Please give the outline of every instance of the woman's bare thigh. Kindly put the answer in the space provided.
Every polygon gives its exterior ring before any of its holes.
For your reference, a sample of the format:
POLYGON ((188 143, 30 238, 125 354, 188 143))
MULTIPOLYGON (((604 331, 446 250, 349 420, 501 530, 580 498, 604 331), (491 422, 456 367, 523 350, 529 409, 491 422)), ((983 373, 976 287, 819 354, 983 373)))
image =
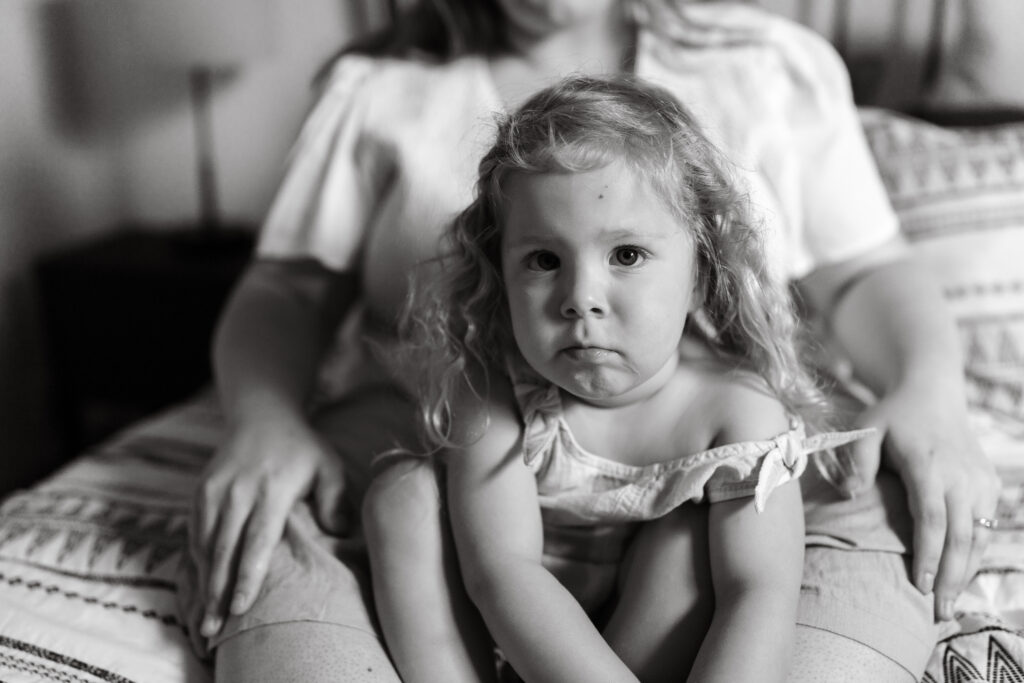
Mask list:
POLYGON ((399 683, 399 679, 380 641, 376 636, 357 629, 320 622, 286 622, 247 630, 224 641, 217 649, 215 671, 217 683, 291 683, 297 681, 308 683, 346 682, 359 683, 399 683))
POLYGON ((791 683, 916 683, 916 679, 908 670, 877 651, 857 641, 818 628, 797 626, 793 660, 790 676, 787 680, 791 683))

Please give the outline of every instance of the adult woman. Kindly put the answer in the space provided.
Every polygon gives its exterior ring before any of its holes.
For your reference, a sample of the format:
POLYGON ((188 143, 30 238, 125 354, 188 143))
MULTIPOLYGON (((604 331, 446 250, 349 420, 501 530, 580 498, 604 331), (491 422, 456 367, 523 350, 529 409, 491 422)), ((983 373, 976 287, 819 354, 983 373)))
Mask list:
MULTIPOLYGON (((795 679, 826 680, 836 657, 874 681, 919 675, 930 647, 932 586, 939 618, 949 617, 953 599, 979 558, 986 537, 973 533, 972 518, 991 515, 995 502, 995 477, 967 429, 956 339, 935 288, 907 259, 899 243, 896 224, 860 136, 841 65, 825 43, 787 23, 744 7, 593 0, 450 2, 419 4, 385 40, 339 59, 300 140, 293 165, 265 227, 258 258, 235 294, 218 335, 215 355, 218 383, 231 428, 198 496, 192 538, 201 582, 210 597, 204 635, 219 632, 223 613, 246 614, 220 633, 219 673, 240 676, 285 663, 310 664, 279 653, 314 651, 325 674, 347 662, 358 669, 386 665, 380 648, 350 628, 342 639, 337 625, 372 629, 357 581, 340 563, 314 556, 321 544, 298 500, 312 491, 321 524, 329 527, 344 478, 332 448, 343 453, 346 486, 365 484, 365 457, 411 437, 408 405, 374 366, 359 334, 388 336, 412 265, 434 254, 441 225, 469 200, 476 160, 490 140, 492 116, 566 73, 631 70, 670 89, 694 111, 711 135, 747 172, 753 202, 764 209, 779 265, 796 283, 810 307, 824 316, 859 377, 881 397, 856 420, 883 433, 887 459, 905 483, 914 524, 913 590, 902 564, 908 543, 869 511, 903 506, 899 483, 887 476, 874 485, 882 437, 856 449, 864 488, 854 501, 835 501, 820 492, 807 494, 810 542, 795 679), (351 315, 343 368, 332 373, 345 399, 312 428, 305 409, 322 350, 357 293, 362 306, 351 315), (328 565, 353 587, 339 605, 309 604, 293 597, 300 587, 281 578, 296 560, 314 576, 328 565), (872 612, 850 621, 842 603, 859 580, 861 592, 889 602, 902 624, 894 633, 872 612), (898 653, 918 640, 909 659, 898 653)), ((422 521, 411 540, 444 535, 432 479, 414 471, 396 502, 422 521)), ((302 671, 293 678, 314 681, 316 672, 302 671)))

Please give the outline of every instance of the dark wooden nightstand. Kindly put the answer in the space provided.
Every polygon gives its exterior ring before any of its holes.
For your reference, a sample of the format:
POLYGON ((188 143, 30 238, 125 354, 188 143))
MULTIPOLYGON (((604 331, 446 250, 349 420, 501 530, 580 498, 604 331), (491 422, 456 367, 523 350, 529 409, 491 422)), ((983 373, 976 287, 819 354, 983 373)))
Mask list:
POLYGON ((67 458, 129 423, 193 393, 210 381, 210 339, 225 300, 249 259, 253 244, 252 231, 224 230, 212 239, 203 239, 198 232, 126 230, 46 255, 36 265, 53 386, 54 405, 64 453, 67 458))

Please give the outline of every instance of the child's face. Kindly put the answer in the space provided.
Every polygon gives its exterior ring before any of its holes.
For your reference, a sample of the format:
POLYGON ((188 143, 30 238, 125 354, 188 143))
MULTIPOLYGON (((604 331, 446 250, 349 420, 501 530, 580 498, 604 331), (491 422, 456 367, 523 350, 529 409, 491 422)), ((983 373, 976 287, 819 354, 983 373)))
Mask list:
POLYGON ((695 255, 689 232, 642 179, 619 162, 589 172, 513 176, 507 184, 507 213, 502 245, 502 263, 515 340, 528 363, 545 378, 586 401, 601 405, 622 405, 651 395, 671 376, 678 362, 678 348, 686 318, 694 303, 695 255))

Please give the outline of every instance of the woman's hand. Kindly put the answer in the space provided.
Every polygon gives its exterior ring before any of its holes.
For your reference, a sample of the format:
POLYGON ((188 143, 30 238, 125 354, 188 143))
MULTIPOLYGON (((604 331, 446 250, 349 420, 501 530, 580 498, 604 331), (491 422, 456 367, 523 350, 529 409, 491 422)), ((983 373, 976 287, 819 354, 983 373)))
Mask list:
POLYGON ((204 611, 200 632, 208 637, 219 632, 227 613, 242 614, 250 607, 266 575, 273 549, 281 539, 287 516, 297 501, 315 491, 321 525, 330 531, 337 521, 333 511, 342 489, 341 462, 307 423, 303 407, 315 380, 322 355, 356 291, 354 274, 333 272, 312 261, 255 260, 246 271, 226 307, 214 339, 214 363, 217 388, 229 426, 228 433, 207 468, 195 498, 190 519, 190 551, 194 561, 202 604, 189 606, 192 612, 204 611))
MULTIPOLYGON (((860 486, 871 485, 882 461, 898 473, 907 491, 910 512, 913 518, 913 580, 922 594, 934 591, 936 618, 945 620, 952 619, 954 601, 977 570, 992 532, 973 521, 980 517, 993 518, 999 492, 999 481, 993 466, 983 453, 969 427, 965 407, 959 402, 962 392, 954 388, 947 392, 933 383, 898 386, 861 414, 857 421, 857 427, 876 427, 879 436, 861 440, 852 447, 860 486)), ((853 483, 851 493, 857 492, 853 483)))
POLYGON ((189 530, 191 554, 197 569, 198 585, 205 608, 200 634, 208 638, 219 632, 228 613, 238 615, 249 609, 267 573, 272 553, 282 536, 287 517, 295 504, 313 491, 317 506, 318 520, 330 531, 339 532, 341 523, 338 507, 343 487, 342 462, 303 419, 275 416, 262 419, 251 419, 232 428, 207 468, 193 504, 189 530))
POLYGON ((952 619, 954 601, 977 569, 991 533, 973 520, 994 515, 1000 487, 994 468, 980 448, 968 424, 959 333, 935 277, 896 240, 854 259, 822 267, 801 281, 800 288, 811 307, 830 322, 834 338, 853 364, 854 375, 881 399, 861 414, 856 425, 877 427, 878 436, 862 440, 852 447, 861 486, 870 486, 882 462, 898 473, 906 489, 913 522, 913 581, 922 593, 934 592, 937 618, 952 619))

